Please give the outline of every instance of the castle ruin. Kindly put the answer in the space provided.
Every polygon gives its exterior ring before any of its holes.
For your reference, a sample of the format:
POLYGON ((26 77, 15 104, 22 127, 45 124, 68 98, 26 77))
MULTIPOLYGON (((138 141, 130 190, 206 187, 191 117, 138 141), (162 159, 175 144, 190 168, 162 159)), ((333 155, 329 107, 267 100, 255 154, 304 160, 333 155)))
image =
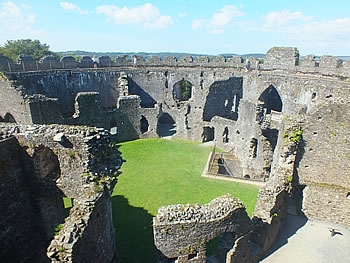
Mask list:
MULTIPOLYGON (((0 94, 1 154, 2 178, 1 205, 8 213, 0 222, 8 230, 1 238, 8 249, 1 254, 0 258, 10 254, 20 258, 25 257, 14 250, 16 241, 22 243, 25 251, 30 251, 28 244, 32 232, 38 229, 43 238, 32 243, 42 249, 26 255, 28 260, 40 258, 46 262, 84 262, 93 255, 98 262, 117 262, 109 196, 114 186, 121 161, 118 151, 112 146, 114 142, 145 138, 170 136, 204 142, 214 141, 217 146, 231 153, 236 158, 227 164, 232 176, 239 179, 267 182, 260 191, 253 218, 248 218, 239 201, 226 197, 219 198, 207 205, 222 214, 212 219, 212 226, 201 207, 189 208, 189 215, 195 213, 202 216, 198 222, 193 216, 185 219, 181 215, 174 221, 169 216, 184 208, 163 207, 154 219, 155 244, 163 261, 174 260, 181 262, 205 262, 205 243, 214 237, 204 229, 209 228, 216 235, 221 234, 231 246, 219 250, 218 257, 228 262, 256 262, 275 240, 286 216, 289 195, 293 195, 299 202, 300 209, 308 218, 350 225, 349 134, 350 126, 349 111, 350 95, 349 91, 350 63, 331 56, 323 56, 318 60, 312 55, 300 58, 297 48, 276 47, 269 50, 260 68, 245 71, 242 58, 206 57, 158 58, 137 58, 138 66, 134 68, 130 57, 118 57, 114 62, 108 57, 99 57, 99 68, 93 68, 92 60, 85 58, 78 63, 71 57, 65 57, 58 61, 51 57, 43 58, 39 63, 27 57, 14 64, 7 57, 0 57, 0 69, 4 74, 0 79, 0 94), (73 206, 67 218, 62 203, 62 196, 73 198, 73 206), (26 233, 19 241, 11 231, 17 227, 26 233), (24 218, 34 218, 26 223, 10 217, 22 213, 24 218), (62 228, 55 237, 54 229, 57 224, 62 224, 62 228), (192 237, 184 242, 180 239, 184 235, 192 237), (17 188, 24 189, 16 196, 17 188), (197 231, 189 231, 195 225, 197 231)), ((250 58, 253 66, 255 58, 250 58)))

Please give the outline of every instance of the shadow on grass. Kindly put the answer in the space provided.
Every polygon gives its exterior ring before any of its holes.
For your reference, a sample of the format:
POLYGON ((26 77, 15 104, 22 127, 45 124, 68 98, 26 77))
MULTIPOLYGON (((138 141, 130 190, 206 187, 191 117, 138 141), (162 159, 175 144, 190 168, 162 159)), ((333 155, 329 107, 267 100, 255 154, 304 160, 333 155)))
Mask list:
POLYGON ((127 263, 151 263, 156 262, 156 249, 154 245, 152 222, 152 215, 147 212, 143 208, 130 206, 127 199, 123 196, 117 195, 112 197, 112 203, 113 223, 116 230, 117 252, 122 262, 127 263))

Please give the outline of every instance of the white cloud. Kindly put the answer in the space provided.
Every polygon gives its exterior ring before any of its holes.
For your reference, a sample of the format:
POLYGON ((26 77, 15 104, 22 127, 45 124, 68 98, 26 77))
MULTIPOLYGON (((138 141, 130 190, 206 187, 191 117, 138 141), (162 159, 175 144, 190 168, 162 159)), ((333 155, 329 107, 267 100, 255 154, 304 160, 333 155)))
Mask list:
POLYGON ((209 33, 216 34, 220 34, 224 33, 225 29, 225 27, 231 23, 234 19, 235 18, 240 17, 244 15, 244 12, 234 5, 229 5, 222 7, 218 12, 214 13, 210 19, 194 19, 192 22, 192 28, 195 29, 199 29, 203 28, 207 30, 208 30, 209 33))
POLYGON ((149 3, 136 7, 132 8, 125 7, 120 7, 112 5, 107 5, 99 6, 95 9, 97 14, 104 14, 108 20, 114 23, 120 25, 142 25, 146 28, 166 28, 172 25, 173 21, 171 17, 162 15, 161 14, 158 8, 149 3))
POLYGON ((264 22, 260 30, 261 32, 276 33, 280 35, 278 37, 289 43, 293 43, 293 45, 303 47, 314 52, 315 49, 323 50, 338 53, 337 49, 345 50, 350 46, 350 18, 340 18, 332 20, 322 21, 316 21, 314 17, 305 16, 300 12, 292 12, 288 10, 282 10, 284 11, 269 13, 264 18, 264 22))
POLYGON ((25 11, 25 9, 30 9, 30 6, 24 5, 19 6, 14 3, 10 1, 8 1, 3 3, 2 8, 0 11, 0 17, 3 18, 11 18, 28 20, 27 23, 28 22, 33 21, 32 17, 34 16, 32 15, 27 15, 22 11, 25 11), (28 18, 28 16, 32 16, 31 17, 29 20, 28 18))
POLYGON ((229 6, 224 6, 219 12, 215 13, 214 14, 210 21, 210 25, 213 27, 217 28, 218 27, 223 27, 225 26, 232 21, 232 19, 236 17, 240 17, 244 15, 244 13, 235 6, 233 5, 227 5, 229 6))
POLYGON ((198 29, 202 27, 204 23, 204 20, 202 19, 196 19, 192 21, 192 28, 194 29, 198 29))
POLYGON ((301 12, 292 12, 288 10, 283 10, 279 12, 272 12, 267 14, 264 18, 263 30, 266 31, 271 31, 278 30, 292 23, 297 23, 312 20, 312 17, 303 16, 301 12))
POLYGON ((60 6, 66 11, 69 11, 80 14, 88 14, 88 11, 80 8, 80 7, 72 3, 68 2, 60 2, 60 6))
POLYGON ((0 42, 4 42, 7 40, 19 38, 32 38, 33 36, 38 35, 38 31, 34 30, 32 27, 35 22, 36 16, 32 11, 30 6, 26 5, 17 5, 11 1, 5 1, 0 8, 0 28, 6 29, 1 32, 0 37, 0 42))
POLYGON ((150 22, 144 22, 144 27, 146 28, 150 28, 157 29, 166 28, 170 27, 173 23, 172 18, 169 16, 159 16, 158 18, 150 22))

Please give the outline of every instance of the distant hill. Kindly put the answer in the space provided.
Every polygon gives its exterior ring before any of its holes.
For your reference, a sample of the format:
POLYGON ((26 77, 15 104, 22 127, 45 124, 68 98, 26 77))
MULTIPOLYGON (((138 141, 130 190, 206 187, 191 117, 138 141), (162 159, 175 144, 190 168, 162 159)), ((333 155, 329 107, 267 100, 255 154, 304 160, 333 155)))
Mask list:
POLYGON ((230 58, 234 56, 240 56, 244 58, 246 57, 263 58, 265 57, 265 54, 259 53, 253 53, 243 54, 227 53, 223 53, 225 54, 220 54, 220 55, 225 57, 226 58, 230 58))
POLYGON ((341 59, 345 61, 348 60, 350 60, 350 56, 336 56, 336 57, 341 59))

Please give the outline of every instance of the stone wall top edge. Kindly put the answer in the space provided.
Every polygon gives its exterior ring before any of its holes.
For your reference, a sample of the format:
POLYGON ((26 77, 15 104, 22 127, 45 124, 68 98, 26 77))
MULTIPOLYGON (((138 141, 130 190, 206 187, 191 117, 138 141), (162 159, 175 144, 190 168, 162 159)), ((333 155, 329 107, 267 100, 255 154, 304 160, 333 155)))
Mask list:
POLYGON ((153 222, 160 226, 164 224, 190 223, 195 221, 200 223, 201 222, 207 222, 212 221, 221 220, 226 217, 233 213, 238 209, 244 208, 243 204, 240 200, 229 195, 226 195, 213 199, 210 203, 202 205, 196 204, 181 204, 164 206, 159 208, 156 216, 153 222))

